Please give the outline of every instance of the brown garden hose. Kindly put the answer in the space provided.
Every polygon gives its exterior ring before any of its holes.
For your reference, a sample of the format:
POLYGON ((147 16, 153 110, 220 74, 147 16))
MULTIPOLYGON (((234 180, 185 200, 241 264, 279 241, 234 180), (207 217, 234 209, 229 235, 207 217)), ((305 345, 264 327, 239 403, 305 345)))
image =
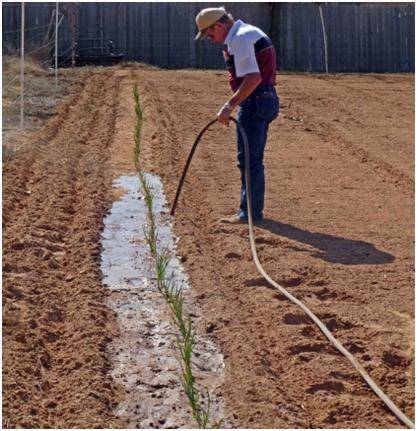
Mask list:
MULTIPOLYGON (((270 278, 260 263, 257 253, 254 239, 252 207, 251 202, 249 150, 248 140, 243 126, 234 118, 229 117, 236 125, 243 139, 245 154, 245 173, 248 220, 250 243, 253 259, 259 272, 272 286, 278 290, 291 301, 300 307, 320 329, 326 337, 340 353, 344 355, 358 371, 366 382, 375 393, 386 405, 398 419, 411 429, 415 428, 414 424, 392 401, 375 382, 359 362, 332 334, 322 321, 304 304, 276 282, 270 278)), ((176 195, 171 208, 170 215, 174 215, 181 189, 191 161, 197 146, 204 133, 218 120, 214 119, 203 128, 197 137, 190 152, 177 189, 176 195)))

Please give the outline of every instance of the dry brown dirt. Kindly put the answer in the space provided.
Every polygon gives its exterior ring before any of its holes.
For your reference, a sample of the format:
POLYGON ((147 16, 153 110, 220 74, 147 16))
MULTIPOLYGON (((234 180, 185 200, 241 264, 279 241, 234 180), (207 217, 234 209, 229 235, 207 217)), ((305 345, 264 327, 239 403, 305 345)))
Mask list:
MULTIPOLYGON (((122 392, 109 378, 106 345, 119 334, 114 314, 103 305, 106 292, 100 281, 100 234, 103 218, 112 201, 112 177, 132 171, 134 126, 132 86, 137 81, 144 113, 143 152, 145 168, 162 176, 168 200, 172 201, 182 167, 196 135, 224 103, 229 92, 223 72, 162 70, 130 67, 91 70, 43 128, 31 136, 32 141, 3 165, 3 427, 123 427, 112 412, 122 392)), ((256 229, 258 252, 267 272, 311 308, 358 359, 399 407, 413 418, 414 410, 414 81, 413 75, 279 75, 277 88, 281 99, 281 114, 271 127, 265 158, 267 181, 265 225, 256 229)), ((244 428, 398 428, 402 427, 341 355, 329 344, 318 329, 299 310, 260 278, 250 256, 247 227, 219 225, 218 217, 234 213, 238 202, 239 186, 233 127, 225 129, 215 125, 205 136, 193 160, 174 221, 175 233, 180 236, 179 249, 191 281, 194 300, 205 317, 197 329, 206 332, 223 351, 226 367, 222 392, 229 424, 244 428)))

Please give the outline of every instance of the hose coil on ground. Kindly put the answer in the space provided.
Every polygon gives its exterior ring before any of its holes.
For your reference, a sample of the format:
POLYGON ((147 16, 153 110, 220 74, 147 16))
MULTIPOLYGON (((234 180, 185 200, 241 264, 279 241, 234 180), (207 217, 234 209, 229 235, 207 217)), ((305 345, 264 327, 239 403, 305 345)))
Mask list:
MULTIPOLYGON (((322 321, 304 304, 276 282, 270 278, 260 263, 257 253, 255 244, 251 197, 249 161, 249 146, 247 136, 243 127, 235 118, 229 117, 236 125, 243 139, 245 154, 245 174, 246 188, 249 235, 252 255, 256 266, 259 272, 272 286, 278 290, 291 301, 302 309, 319 328, 327 338, 341 354, 345 356, 360 374, 369 386, 375 393, 386 405, 398 419, 408 427, 414 429, 415 425, 393 402, 374 381, 364 368, 357 360, 332 334, 322 321)), ((205 126, 198 135, 194 143, 190 152, 184 168, 171 209, 170 215, 173 216, 176 208, 185 177, 197 146, 205 132, 218 120, 214 119, 205 126)))

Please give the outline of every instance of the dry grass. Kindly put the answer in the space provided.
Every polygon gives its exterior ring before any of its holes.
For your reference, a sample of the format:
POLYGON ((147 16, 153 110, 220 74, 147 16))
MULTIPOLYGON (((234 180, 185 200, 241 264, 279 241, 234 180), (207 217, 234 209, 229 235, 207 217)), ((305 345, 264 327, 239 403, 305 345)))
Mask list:
POLYGON ((20 129, 20 94, 21 90, 20 77, 20 57, 14 56, 3 56, 2 63, 2 78, 3 82, 2 105, 3 120, 2 124, 3 150, 3 161, 7 161, 17 151, 30 143, 29 135, 38 129, 52 116, 56 113, 56 105, 69 93, 71 83, 77 80, 79 74, 78 70, 59 70, 58 88, 56 90, 54 71, 41 66, 37 58, 26 56, 24 66, 24 130, 20 129))
POLYGON ((150 64, 134 61, 124 61, 118 64, 118 66, 122 68, 127 68, 137 70, 160 70, 162 69, 157 66, 155 66, 150 64))
MULTIPOLYGON (((10 56, 3 57, 2 66, 3 92, 2 96, 4 105, 5 101, 10 102, 20 93, 20 57, 10 56)), ((27 81, 28 91, 32 90, 33 84, 43 80, 49 80, 50 76, 47 70, 40 67, 37 61, 32 58, 26 58, 24 64, 25 81, 27 81)))

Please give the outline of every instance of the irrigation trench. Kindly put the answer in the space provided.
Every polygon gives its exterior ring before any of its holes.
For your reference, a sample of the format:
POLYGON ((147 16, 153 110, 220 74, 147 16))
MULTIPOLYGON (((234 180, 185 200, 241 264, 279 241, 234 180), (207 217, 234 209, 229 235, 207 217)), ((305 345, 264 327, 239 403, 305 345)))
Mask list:
MULTIPOLYGON (((357 360, 332 334, 320 319, 304 304, 292 295, 283 287, 273 280, 266 272, 262 266, 258 257, 254 235, 254 228, 252 212, 251 180, 250 173, 249 146, 247 137, 244 129, 241 125, 235 118, 231 117, 231 119, 236 125, 243 139, 245 152, 245 178, 247 194, 247 207, 248 217, 249 237, 252 255, 256 266, 261 275, 273 286, 304 311, 320 329, 332 344, 337 349, 345 356, 361 375, 367 383, 376 394, 387 406, 397 418, 401 420, 408 428, 414 429, 415 425, 393 402, 375 382, 357 360)), ((218 119, 209 122, 201 131, 198 135, 193 145, 183 171, 170 212, 170 215, 174 216, 177 204, 183 184, 186 175, 196 148, 204 134, 218 119)))

